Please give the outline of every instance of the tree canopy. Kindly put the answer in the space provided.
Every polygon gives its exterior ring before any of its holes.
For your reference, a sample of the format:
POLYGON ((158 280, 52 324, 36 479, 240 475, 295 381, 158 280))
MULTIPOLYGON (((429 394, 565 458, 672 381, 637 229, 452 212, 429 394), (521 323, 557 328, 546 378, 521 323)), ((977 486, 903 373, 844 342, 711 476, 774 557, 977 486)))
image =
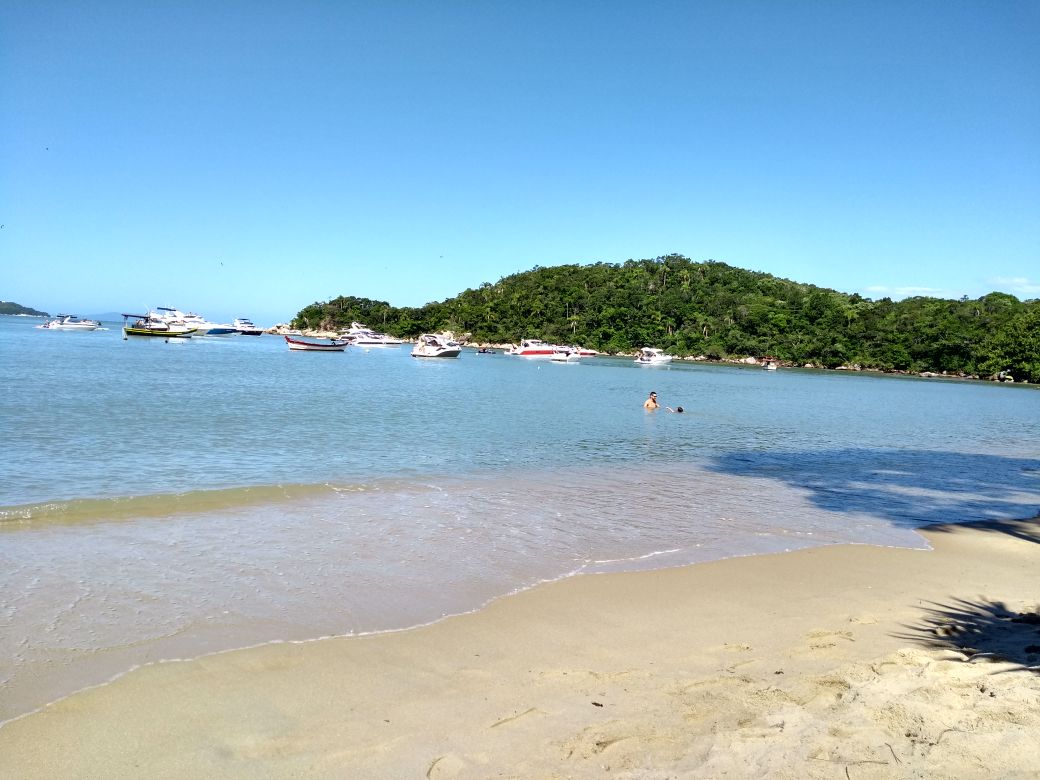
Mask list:
POLYGON ((13 302, 4 301, 0 301, 0 314, 12 315, 40 316, 44 317, 48 316, 46 312, 39 311, 13 302))
POLYGON ((413 337, 423 332, 450 330, 482 343, 515 343, 528 336, 556 343, 585 345, 608 353, 631 352, 643 346, 661 347, 678 356, 702 355, 712 358, 768 355, 792 363, 834 367, 856 365, 870 369, 990 376, 1002 371, 1020 381, 1040 382, 1040 300, 1021 301, 1009 294, 994 292, 975 300, 916 297, 896 302, 888 298, 874 300, 710 261, 694 262, 678 254, 621 263, 538 267, 421 307, 393 307, 388 302, 345 296, 307 306, 292 320, 295 327, 336 331, 355 320, 400 337, 413 337))

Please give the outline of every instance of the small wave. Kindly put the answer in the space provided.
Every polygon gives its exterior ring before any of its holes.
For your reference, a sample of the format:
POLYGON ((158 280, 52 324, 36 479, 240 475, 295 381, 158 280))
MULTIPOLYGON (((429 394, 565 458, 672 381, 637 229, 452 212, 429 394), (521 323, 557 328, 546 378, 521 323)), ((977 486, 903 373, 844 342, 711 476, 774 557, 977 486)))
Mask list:
POLYGON ((102 498, 78 498, 12 506, 0 507, 0 530, 12 530, 30 525, 54 524, 65 525, 88 524, 98 522, 123 521, 235 509, 252 506, 297 501, 341 491, 362 490, 362 486, 331 485, 327 483, 307 484, 266 485, 138 496, 126 496, 102 498))

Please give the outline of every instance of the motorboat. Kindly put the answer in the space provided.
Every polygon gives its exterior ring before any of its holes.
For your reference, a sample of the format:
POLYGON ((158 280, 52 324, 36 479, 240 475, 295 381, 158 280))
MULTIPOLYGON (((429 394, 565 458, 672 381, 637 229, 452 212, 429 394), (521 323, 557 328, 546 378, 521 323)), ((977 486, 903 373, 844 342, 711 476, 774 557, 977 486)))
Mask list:
POLYGON ((601 354, 596 350, 575 345, 558 345, 554 348, 558 350, 567 350, 575 353, 579 355, 579 357, 593 357, 601 354))
POLYGON ((385 334, 378 333, 358 322, 352 322, 349 329, 341 332, 340 336, 353 345, 363 347, 396 347, 402 344, 404 340, 385 334))
POLYGON ((519 345, 511 347, 506 354, 528 358, 550 359, 558 347, 538 339, 522 339, 519 345))
POLYGON ((300 336, 293 336, 285 335, 284 337, 290 350, 297 351, 343 352, 348 344, 345 340, 337 339, 320 339, 312 337, 300 336))
POLYGON ((200 315, 192 312, 185 313, 175 308, 163 307, 157 307, 156 311, 151 314, 156 319, 166 321, 182 322, 190 328, 194 329, 199 336, 222 336, 235 334, 236 329, 228 324, 220 324, 209 321, 200 315))
POLYGON ((571 364, 579 362, 582 356, 577 349, 569 347, 557 347, 549 359, 555 363, 571 364))
POLYGON ((440 334, 421 334, 411 353, 412 357, 423 358, 459 358, 462 348, 460 344, 444 335, 440 334))
POLYGON ((62 314, 58 314, 55 319, 36 327, 40 329, 71 331, 90 331, 97 330, 102 324, 98 321, 87 319, 82 319, 74 315, 62 314))
POLYGON ((263 331, 258 327, 248 318, 237 318, 233 321, 232 326, 236 333, 243 335, 262 335, 263 331))
POLYGON ((123 327, 124 339, 128 336, 155 337, 164 338, 189 338, 197 332, 194 328, 190 328, 183 322, 170 319, 158 319, 149 314, 137 314, 123 313, 124 323, 123 327))
POLYGON ((761 366, 763 370, 774 371, 778 369, 779 365, 777 361, 771 359, 764 362, 761 366))
POLYGON ((673 356, 664 353, 661 349, 645 347, 640 349, 634 362, 640 365, 665 365, 669 363, 673 360, 673 356))
POLYGON ((597 350, 592 349, 578 346, 571 346, 570 349, 576 351, 580 357, 592 357, 596 356, 600 354, 597 350))

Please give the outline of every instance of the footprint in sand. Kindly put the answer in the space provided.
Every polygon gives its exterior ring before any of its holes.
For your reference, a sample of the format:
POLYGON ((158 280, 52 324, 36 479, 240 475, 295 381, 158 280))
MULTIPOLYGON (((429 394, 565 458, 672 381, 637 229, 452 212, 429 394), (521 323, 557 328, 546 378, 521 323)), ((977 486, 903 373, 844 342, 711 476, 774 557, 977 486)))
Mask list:
POLYGON ((809 632, 806 636, 809 641, 809 649, 814 650, 821 650, 831 648, 837 646, 840 641, 855 641, 852 631, 834 631, 820 629, 809 632))

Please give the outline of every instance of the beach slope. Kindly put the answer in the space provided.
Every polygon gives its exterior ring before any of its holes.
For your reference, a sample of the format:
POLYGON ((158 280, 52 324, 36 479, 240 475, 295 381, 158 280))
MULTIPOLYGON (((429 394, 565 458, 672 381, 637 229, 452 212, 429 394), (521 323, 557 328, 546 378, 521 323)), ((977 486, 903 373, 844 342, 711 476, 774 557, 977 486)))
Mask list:
POLYGON ((1040 520, 932 527, 923 532, 933 550, 837 546, 642 573, 577 577, 499 600, 482 611, 411 631, 295 644, 278 644, 138 669, 107 685, 76 694, 0 729, 0 776, 12 778, 344 778, 773 777, 777 778, 1040 777, 1040 677, 1035 668, 1040 662, 1040 520))

